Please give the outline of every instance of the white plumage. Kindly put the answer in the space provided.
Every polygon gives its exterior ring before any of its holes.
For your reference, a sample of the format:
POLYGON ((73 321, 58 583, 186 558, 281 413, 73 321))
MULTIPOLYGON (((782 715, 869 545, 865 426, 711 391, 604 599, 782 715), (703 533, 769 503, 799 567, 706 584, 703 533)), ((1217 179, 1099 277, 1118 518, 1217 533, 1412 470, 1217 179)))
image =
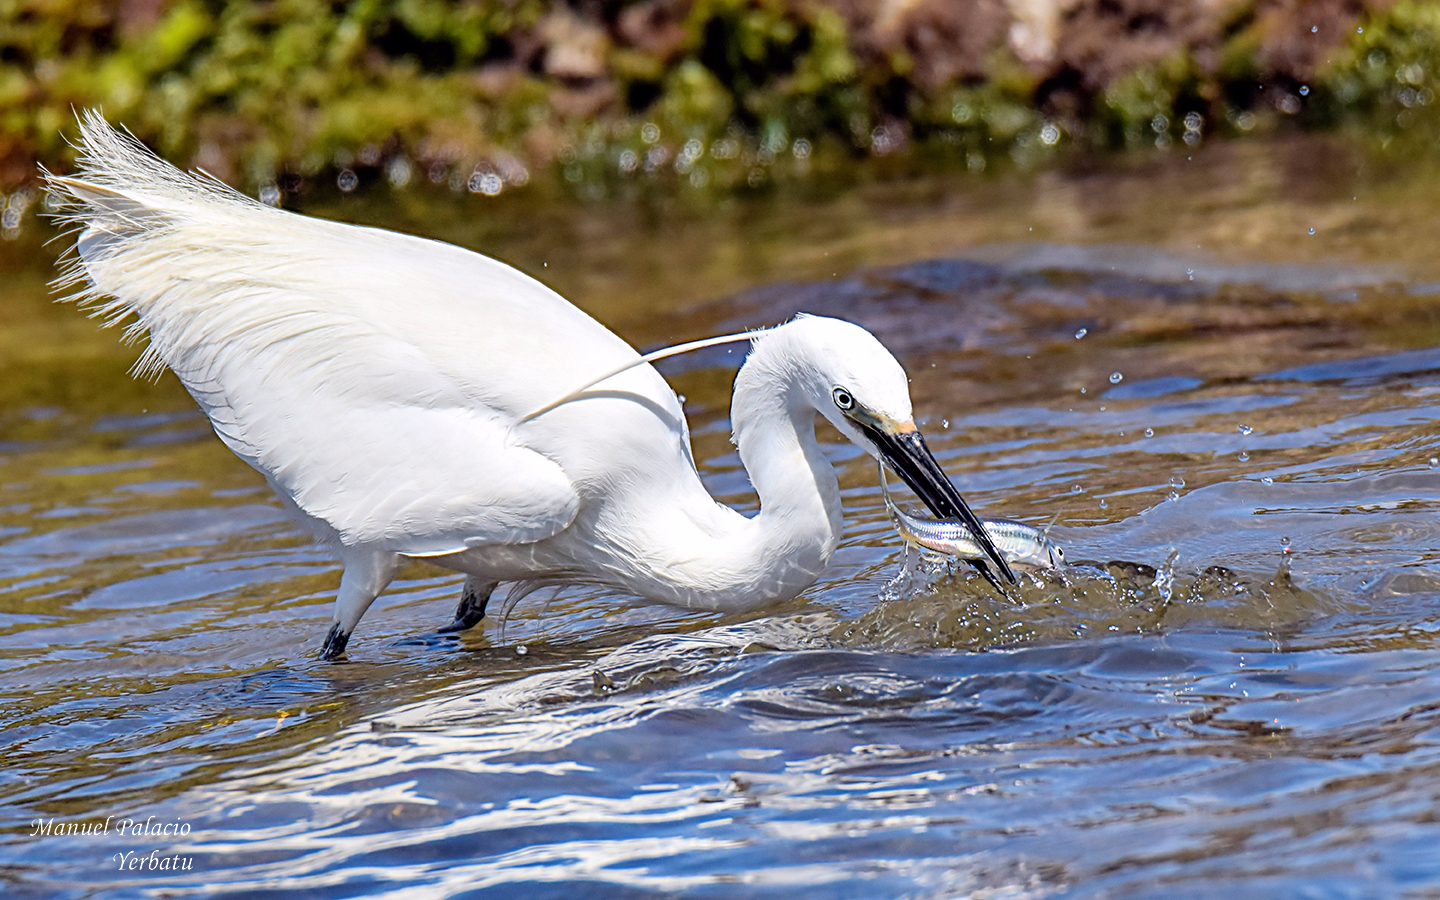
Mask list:
POLYGON ((539 416, 525 417, 620 366, 641 362, 635 350, 540 282, 500 262, 444 243, 296 215, 259 204, 216 181, 182 174, 90 112, 82 117, 81 171, 76 178, 50 177, 80 235, 65 280, 82 285, 77 298, 113 323, 133 314, 132 334, 150 337, 137 371, 174 370, 230 449, 263 474, 291 511, 339 556, 346 567, 324 656, 338 656, 363 612, 386 586, 403 556, 422 556, 470 576, 453 629, 474 626, 496 584, 514 581, 520 593, 546 584, 587 583, 653 602, 708 609, 746 609, 794 596, 818 577, 840 540, 839 487, 813 436, 817 410, 892 467, 897 461, 883 444, 914 433, 905 375, 893 358, 867 331, 837 320, 804 317, 760 335, 737 380, 733 419, 739 451, 761 499, 761 512, 751 520, 712 501, 698 480, 679 399, 652 367, 641 363, 539 416), (853 409, 839 406, 837 389, 854 399, 853 409))

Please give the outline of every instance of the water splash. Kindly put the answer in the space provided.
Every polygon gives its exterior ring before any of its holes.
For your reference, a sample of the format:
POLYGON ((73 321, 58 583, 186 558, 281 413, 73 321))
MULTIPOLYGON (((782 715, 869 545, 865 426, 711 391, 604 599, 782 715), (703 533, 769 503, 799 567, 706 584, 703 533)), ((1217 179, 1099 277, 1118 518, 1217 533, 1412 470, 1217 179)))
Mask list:
POLYGON ((1178 549, 1172 548, 1165 561, 1157 572, 1153 583, 1154 589, 1164 603, 1168 604, 1171 600, 1175 584, 1175 569, 1179 554, 1178 549))
POLYGON ((928 578, 910 590, 896 592, 858 618, 836 624, 829 637, 845 645, 881 647, 890 650, 925 647, 944 647, 976 650, 1029 643, 1055 643, 1105 633, 1147 634, 1196 622, 1240 623, 1267 632, 1287 627, 1334 608, 1334 601, 1324 594, 1295 584, 1286 559, 1273 577, 1248 577, 1217 564, 1199 571, 1181 572, 1178 549, 1172 549, 1160 567, 1126 561, 1079 561, 1061 570, 1028 573, 1001 598, 980 576, 963 567, 928 578))

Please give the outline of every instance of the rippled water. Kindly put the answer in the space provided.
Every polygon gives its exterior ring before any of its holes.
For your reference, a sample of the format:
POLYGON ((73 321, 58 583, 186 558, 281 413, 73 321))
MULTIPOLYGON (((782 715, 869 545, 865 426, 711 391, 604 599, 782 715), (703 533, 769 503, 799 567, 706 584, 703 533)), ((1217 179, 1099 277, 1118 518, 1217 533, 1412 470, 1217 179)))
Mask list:
MULTIPOLYGON (((556 285, 642 347, 777 321, 799 310, 845 316, 872 328, 910 369, 921 427, 980 514, 1049 523, 1077 566, 1001 600, 960 569, 905 555, 886 520, 869 458, 825 432, 847 502, 847 538, 827 576, 793 605, 732 619, 606 605, 573 591, 457 640, 438 638, 460 591, 456 577, 415 562, 362 621, 345 665, 316 662, 339 569, 290 525, 255 473, 228 454, 173 380, 137 384, 122 374, 136 353, 44 295, 50 257, 33 234, 0 249, 9 279, 0 291, 0 810, 0 892, 7 896, 566 896, 987 897, 1440 896, 1440 349, 1440 177, 1309 140, 986 181, 948 175, 698 209, 665 197, 589 206, 407 196, 318 204, 316 212, 432 233, 502 256, 556 285), (63 827, 111 819, 109 835, 32 835, 36 818, 63 827), (114 832, 127 819, 186 826, 182 836, 114 832)), ((727 434, 731 350, 666 363, 690 414, 703 475, 719 498, 754 505, 727 434)))

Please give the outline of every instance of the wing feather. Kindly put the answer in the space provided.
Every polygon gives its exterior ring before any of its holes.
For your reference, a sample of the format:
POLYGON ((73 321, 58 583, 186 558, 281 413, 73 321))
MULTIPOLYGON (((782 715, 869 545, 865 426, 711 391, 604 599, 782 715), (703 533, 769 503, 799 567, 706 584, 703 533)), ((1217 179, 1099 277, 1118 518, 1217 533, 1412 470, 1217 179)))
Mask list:
MULTIPOLYGON (((345 544, 371 543, 411 554, 440 554, 482 544, 536 541, 560 532, 574 520, 579 504, 575 487, 557 462, 515 441, 516 419, 592 375, 637 357, 633 349, 546 287, 504 264, 453 246, 388 232, 301 217, 264 206, 221 185, 178 172, 92 113, 82 117, 82 170, 79 178, 50 177, 50 187, 69 203, 67 218, 81 229, 71 267, 62 280, 79 285, 78 300, 113 323, 134 315, 133 333, 150 339, 138 371, 172 369, 209 417, 219 437, 310 515, 331 525, 345 544)), ((668 408, 675 397, 657 376, 637 383, 668 408)))

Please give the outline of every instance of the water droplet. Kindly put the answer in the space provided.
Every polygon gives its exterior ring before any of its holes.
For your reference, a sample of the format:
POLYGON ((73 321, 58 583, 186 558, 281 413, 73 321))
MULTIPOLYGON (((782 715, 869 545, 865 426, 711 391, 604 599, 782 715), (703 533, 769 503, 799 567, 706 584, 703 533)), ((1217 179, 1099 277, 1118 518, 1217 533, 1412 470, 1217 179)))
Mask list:
POLYGON ((1073 485, 1071 490, 1073 494, 1079 494, 1083 493, 1083 486, 1078 484, 1073 485))
POLYGON ((1184 488, 1186 484, 1185 480, 1181 476, 1175 475, 1170 478, 1169 483, 1170 487, 1178 490, 1184 488))
POLYGON ((1102 405, 1099 408, 1100 411, 1106 411, 1106 406, 1102 405))
POLYGON ((1111 384, 1119 384, 1123 379, 1123 374, 1117 371, 1108 376, 1111 384))
POLYGON ((1274 481, 1272 477, 1266 476, 1261 478, 1262 484, 1269 485, 1273 485, 1274 481))
POLYGON ((1087 388, 1083 387, 1081 389, 1080 387, 1080 392, 1082 395, 1087 393, 1087 388))
POLYGON ((342 170, 337 177, 337 186, 343 192, 348 193, 353 191, 357 188, 359 180, 355 172, 347 168, 342 170))
POLYGON ((677 394, 677 398, 680 404, 684 404, 687 400, 687 395, 683 394, 677 394))
POLYGON ((1167 500, 1170 501, 1178 501, 1180 497, 1178 491, 1173 490, 1168 493, 1167 500))
POLYGON ((1440 465, 1440 458, 1434 457, 1429 458, 1429 467, 1434 468, 1438 465, 1440 465))
POLYGON ((1106 500, 1102 499, 1099 502, 1099 508, 1103 510, 1108 508, 1108 504, 1106 500))
POLYGON ((1153 428, 1147 427, 1144 431, 1144 435, 1148 438, 1154 436, 1154 432, 1153 428))
POLYGON ((1282 553, 1287 554, 1291 552, 1291 539, 1287 536, 1282 536, 1280 539, 1280 544, 1282 553))
POLYGON ((528 649, 526 645, 521 644, 517 646, 515 651, 517 656, 523 657, 528 654, 528 649))
POLYGON ((1253 428, 1245 424, 1241 424, 1238 426, 1238 430, 1241 435, 1249 435, 1253 432, 1253 428))
POLYGON ((414 176, 414 168, 409 159, 404 156, 396 156, 390 160, 386 167, 386 177, 394 188, 402 188, 408 185, 414 176))
POLYGON ((1075 332, 1074 338, 1077 340, 1083 339, 1088 333, 1088 328, 1082 327, 1075 332))
POLYGON ((1308 227, 1308 234, 1312 236, 1316 233, 1314 228, 1310 227, 1309 229, 1308 227))
POLYGON ((1249 456, 1248 452, 1242 450, 1237 457, 1238 461, 1242 462, 1246 462, 1249 460, 1249 456))
POLYGON ((948 419, 942 419, 941 425, 943 429, 947 429, 951 426, 948 419))
POLYGON ((1313 34, 1318 32, 1318 26, 1314 25, 1312 25, 1310 31, 1313 34))
POLYGON ((1363 27, 1357 27, 1357 34, 1362 34, 1365 32, 1364 31, 1363 27))
POLYGON ((267 206, 278 207, 281 199, 281 193, 277 185, 273 184, 266 184, 261 187, 259 193, 259 200, 267 206))
POLYGON ((1299 89, 1299 94, 1302 96, 1308 96, 1310 89, 1307 85, 1302 85, 1299 89))
POLYGON ((1187 275, 1187 280, 1192 281, 1194 280, 1194 270, 1188 267, 1186 271, 1187 275))

